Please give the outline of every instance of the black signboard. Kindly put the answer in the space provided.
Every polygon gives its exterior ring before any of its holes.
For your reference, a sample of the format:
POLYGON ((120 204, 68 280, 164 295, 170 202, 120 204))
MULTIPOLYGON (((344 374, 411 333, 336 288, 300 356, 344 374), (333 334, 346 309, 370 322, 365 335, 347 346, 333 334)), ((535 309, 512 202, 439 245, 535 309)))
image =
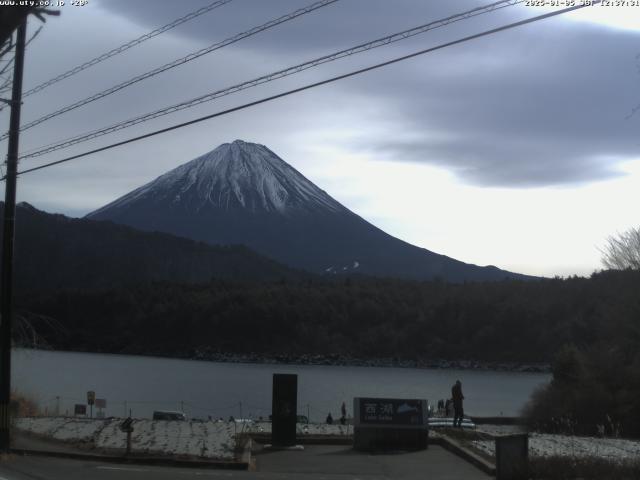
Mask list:
POLYGON ((293 374, 273 374, 272 420, 272 441, 274 445, 287 446, 295 445, 296 439, 297 405, 297 375, 293 374))
POLYGON ((423 407, 425 402, 423 400, 409 399, 392 399, 370 398, 355 398, 356 404, 355 409, 358 414, 357 421, 359 424, 378 425, 390 425, 419 426, 424 425, 425 420, 423 407))
POLYGON ((124 432, 133 432, 133 428, 132 423, 133 425, 133 419, 130 417, 126 419, 120 424, 120 429, 124 432))
POLYGON ((86 405, 82 404, 75 404, 74 409, 74 415, 86 415, 86 405))

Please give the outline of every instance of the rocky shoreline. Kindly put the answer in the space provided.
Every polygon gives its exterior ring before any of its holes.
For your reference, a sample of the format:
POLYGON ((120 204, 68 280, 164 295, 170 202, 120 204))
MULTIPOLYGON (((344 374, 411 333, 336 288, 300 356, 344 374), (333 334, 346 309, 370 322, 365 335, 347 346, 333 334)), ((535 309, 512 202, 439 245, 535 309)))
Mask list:
POLYGON ((177 358, 225 363, 285 364, 300 365, 348 366, 369 367, 417 368, 424 369, 449 369, 499 371, 526 373, 551 373, 551 368, 550 364, 540 363, 500 362, 488 362, 469 360, 424 359, 414 360, 395 358, 360 358, 337 354, 320 355, 316 354, 304 354, 300 355, 278 354, 270 355, 252 352, 244 354, 217 352, 204 349, 199 349, 184 355, 181 355, 177 358))
POLYGON ((445 369, 495 371, 521 373, 551 373, 551 364, 530 362, 492 362, 473 360, 423 359, 414 360, 396 357, 362 358, 339 354, 269 354, 252 352, 246 353, 235 353, 215 351, 205 347, 195 349, 191 351, 173 351, 126 349, 121 351, 76 349, 65 349, 47 348, 23 345, 18 347, 38 350, 65 351, 83 353, 112 354, 142 356, 228 363, 266 364, 332 366, 379 367, 398 368, 445 369))

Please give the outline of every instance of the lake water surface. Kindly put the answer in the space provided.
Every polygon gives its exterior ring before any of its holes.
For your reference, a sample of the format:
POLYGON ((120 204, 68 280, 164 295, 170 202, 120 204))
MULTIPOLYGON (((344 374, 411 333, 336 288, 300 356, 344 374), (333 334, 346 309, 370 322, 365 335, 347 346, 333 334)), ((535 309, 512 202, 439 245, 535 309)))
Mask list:
POLYGON ((341 404, 345 400, 350 415, 353 396, 407 398, 424 398, 434 405, 438 399, 449 397, 451 385, 458 379, 462 381, 465 398, 465 414, 480 416, 517 416, 535 388, 550 381, 550 374, 498 372, 471 370, 289 365, 224 363, 119 355, 61 352, 15 349, 12 358, 12 389, 29 396, 50 413, 72 413, 74 403, 86 403, 86 391, 96 391, 96 396, 107 400, 106 416, 122 416, 130 410, 135 418, 151 417, 153 410, 183 410, 192 418, 223 417, 266 417, 271 413, 272 373, 293 373, 298 375, 298 414, 309 414, 312 421, 323 421, 329 411, 338 418, 341 404))

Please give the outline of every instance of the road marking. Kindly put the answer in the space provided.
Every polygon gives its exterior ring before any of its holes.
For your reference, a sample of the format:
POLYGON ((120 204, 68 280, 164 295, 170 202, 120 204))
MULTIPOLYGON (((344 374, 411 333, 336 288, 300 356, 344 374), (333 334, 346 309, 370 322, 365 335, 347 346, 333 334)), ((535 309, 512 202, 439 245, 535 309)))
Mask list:
POLYGON ((97 466, 96 468, 98 469, 107 470, 126 471, 135 472, 147 472, 150 470, 139 468, 123 467, 101 466, 97 466))

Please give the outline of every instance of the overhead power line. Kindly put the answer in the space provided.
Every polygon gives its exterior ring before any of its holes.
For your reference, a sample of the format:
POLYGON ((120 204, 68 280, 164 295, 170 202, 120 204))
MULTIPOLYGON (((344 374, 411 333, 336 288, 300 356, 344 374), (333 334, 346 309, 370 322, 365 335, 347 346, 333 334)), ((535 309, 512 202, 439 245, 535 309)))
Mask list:
MULTIPOLYGON (((271 28, 336 2, 340 0, 321 0, 299 9, 258 26, 211 45, 205 48, 161 66, 143 74, 139 75, 91 96, 64 107, 21 126, 21 131, 31 128, 53 118, 88 104, 112 94, 132 85, 189 62, 214 51, 222 48, 263 31, 271 28)), ((0 141, 7 137, 7 134, 0 136, 0 141)))
POLYGON ((192 12, 150 32, 96 57, 34 87, 23 94, 23 97, 29 96, 82 71, 138 45, 154 37, 159 35, 228 3, 234 0, 217 0, 206 6, 192 12))
POLYGON ((409 38, 413 36, 463 20, 521 3, 526 0, 503 0, 483 6, 393 34, 324 56, 307 61, 303 63, 219 90, 124 121, 96 130, 72 137, 68 139, 44 146, 23 155, 20 159, 35 157, 103 136, 165 115, 189 108, 225 96, 307 70, 329 62, 377 48, 409 38))
MULTIPOLYGON (((158 130, 75 155, 17 172, 23 174, 32 172, 71 161, 80 158, 165 133, 208 120, 265 103, 297 93, 348 78, 400 62, 445 48, 514 28, 583 8, 588 5, 582 4, 533 17, 468 36, 383 62, 367 67, 320 81, 241 105, 158 130)), ((598 4, 602 0, 593 0, 592 5, 598 4)))

